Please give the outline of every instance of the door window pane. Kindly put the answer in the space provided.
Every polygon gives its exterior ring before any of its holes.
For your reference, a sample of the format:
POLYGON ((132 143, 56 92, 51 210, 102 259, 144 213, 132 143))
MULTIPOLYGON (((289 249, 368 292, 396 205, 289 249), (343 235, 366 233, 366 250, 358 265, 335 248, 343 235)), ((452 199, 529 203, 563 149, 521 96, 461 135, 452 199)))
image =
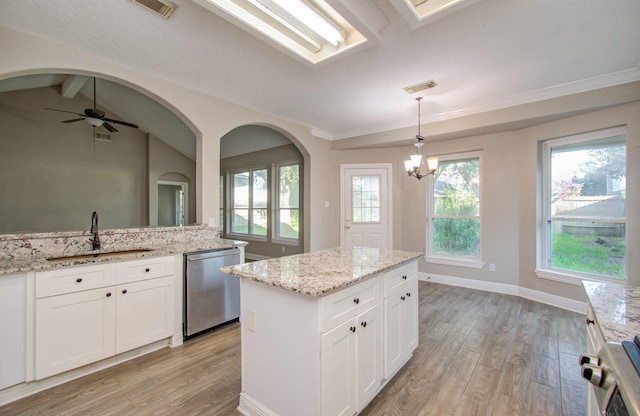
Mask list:
POLYGON ((355 223, 371 223, 380 222, 380 175, 370 175, 368 176, 352 176, 352 221, 355 223))

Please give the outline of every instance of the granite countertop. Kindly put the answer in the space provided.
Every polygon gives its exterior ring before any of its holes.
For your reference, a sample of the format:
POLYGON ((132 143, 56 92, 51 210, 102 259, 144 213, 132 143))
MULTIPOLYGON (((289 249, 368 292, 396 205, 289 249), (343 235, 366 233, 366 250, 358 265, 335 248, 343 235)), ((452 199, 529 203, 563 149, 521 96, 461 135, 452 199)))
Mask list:
POLYGON ((248 263, 240 265, 223 267, 222 271, 232 275, 314 297, 322 296, 343 288, 420 257, 422 253, 411 252, 396 250, 381 250, 372 248, 355 247, 346 249, 335 248, 248 263))
MULTIPOLYGON (((131 247, 109 248, 93 251, 87 251, 86 254, 92 254, 99 253, 98 257, 80 258, 72 258, 76 253, 70 254, 70 258, 53 261, 47 260, 47 256, 41 255, 25 255, 15 256, 7 254, 0 254, 0 278, 4 275, 34 271, 48 270, 63 267, 94 264, 103 262, 128 260, 177 254, 228 248, 246 245, 247 242, 215 238, 184 242, 178 242, 164 243, 158 242, 131 247), (119 250, 132 252, 125 254, 108 255, 119 250)), ((57 257, 65 257, 64 253, 57 257)))
POLYGON ((583 286, 586 292, 589 303, 594 311, 596 324, 602 332, 605 342, 620 342, 624 340, 632 340, 635 335, 640 334, 640 287, 631 287, 613 283, 609 283, 588 281, 584 281, 583 286))

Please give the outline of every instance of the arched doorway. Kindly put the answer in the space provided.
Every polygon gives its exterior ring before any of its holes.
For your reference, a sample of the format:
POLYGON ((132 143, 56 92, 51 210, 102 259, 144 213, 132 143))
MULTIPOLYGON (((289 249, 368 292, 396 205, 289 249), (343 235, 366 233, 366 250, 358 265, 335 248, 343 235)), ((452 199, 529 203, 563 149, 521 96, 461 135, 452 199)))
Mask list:
POLYGON ((260 125, 246 125, 235 128, 223 136, 220 143, 220 184, 221 188, 220 201, 220 222, 225 236, 250 241, 245 255, 249 259, 261 259, 304 252, 304 180, 305 162, 304 157, 296 145, 285 134, 271 127, 260 125))

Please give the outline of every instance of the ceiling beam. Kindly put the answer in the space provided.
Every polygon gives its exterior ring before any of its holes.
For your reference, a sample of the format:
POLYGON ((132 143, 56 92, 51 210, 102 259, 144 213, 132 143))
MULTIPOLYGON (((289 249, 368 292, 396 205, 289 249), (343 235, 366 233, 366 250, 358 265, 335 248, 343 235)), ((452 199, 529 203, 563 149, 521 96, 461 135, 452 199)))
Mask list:
POLYGON ((78 92, 86 82, 89 78, 88 76, 76 75, 67 75, 61 85, 60 90, 61 96, 71 99, 75 97, 78 92))

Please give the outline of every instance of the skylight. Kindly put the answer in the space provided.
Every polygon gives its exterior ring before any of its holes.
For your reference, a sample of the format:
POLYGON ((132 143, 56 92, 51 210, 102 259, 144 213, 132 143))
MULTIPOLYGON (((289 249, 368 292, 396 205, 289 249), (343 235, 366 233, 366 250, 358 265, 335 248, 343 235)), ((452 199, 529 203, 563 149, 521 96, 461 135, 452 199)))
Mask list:
POLYGON ((317 64, 366 42, 366 38, 323 0, 192 0, 200 5, 284 51, 311 64, 317 64))
POLYGON ((390 0, 396 9, 411 26, 415 29, 423 25, 431 22, 439 18, 468 6, 479 0, 390 0))

